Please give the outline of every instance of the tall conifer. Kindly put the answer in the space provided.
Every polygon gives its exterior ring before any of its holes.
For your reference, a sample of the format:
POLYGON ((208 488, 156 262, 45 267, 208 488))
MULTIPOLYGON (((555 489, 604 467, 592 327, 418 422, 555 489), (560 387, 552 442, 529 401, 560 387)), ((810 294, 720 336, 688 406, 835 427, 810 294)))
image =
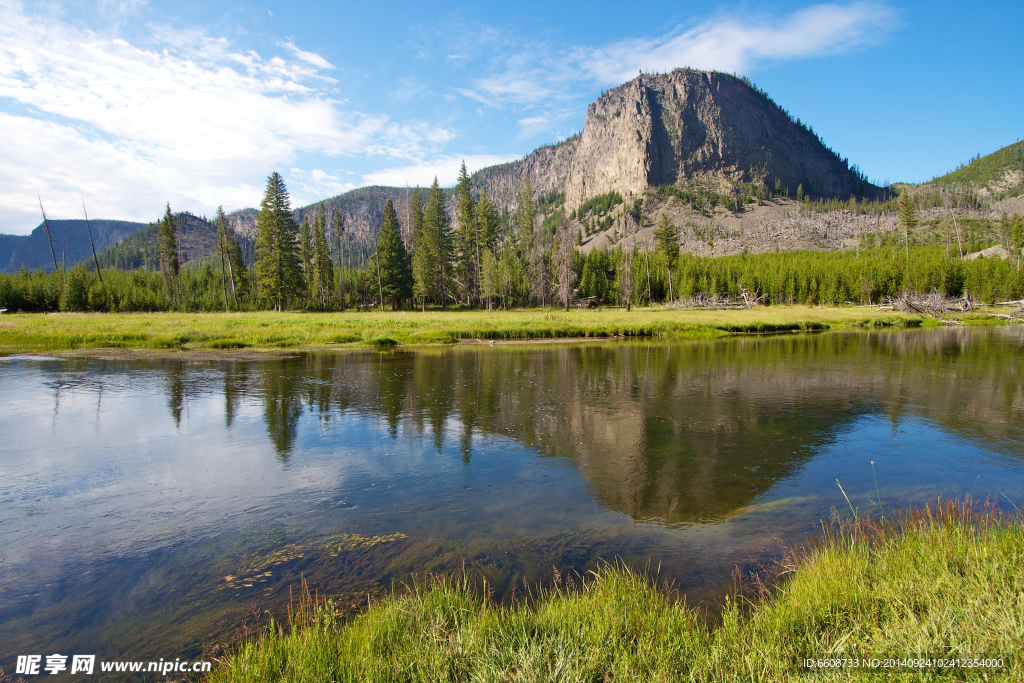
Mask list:
POLYGON ((176 226, 168 204, 164 216, 160 223, 159 234, 160 269, 164 276, 168 294, 172 304, 176 301, 176 296, 179 273, 179 265, 177 235, 176 226))
POLYGON ((272 304, 279 312, 300 292, 302 277, 299 255, 298 228, 292 216, 289 197, 283 179, 275 172, 268 178, 266 190, 257 219, 256 254, 255 270, 258 296, 272 304))
POLYGON ((346 271, 345 226, 344 217, 340 211, 335 211, 333 215, 333 232, 338 240, 339 254, 339 305, 341 310, 346 309, 346 271))
POLYGON ((487 249, 496 252, 500 221, 498 213, 491 199, 485 192, 481 191, 480 197, 476 205, 476 213, 477 227, 481 251, 487 249))
POLYGON ((325 230, 326 216, 325 206, 321 202, 314 216, 314 225, 312 241, 312 264, 314 284, 313 294, 318 298, 320 307, 325 309, 329 303, 333 289, 334 272, 325 230))
POLYGON ((448 287, 448 280, 450 276, 451 246, 451 238, 449 230, 449 219, 443 194, 435 177, 429 192, 426 208, 424 212, 423 237, 422 243, 416 248, 420 257, 414 264, 418 291, 430 291, 427 295, 436 298, 443 307, 447 305, 448 287), (432 280, 431 284, 427 284, 427 279, 432 280))
POLYGON ((309 215, 304 213, 299 232, 299 260, 302 273, 302 286, 300 295, 307 304, 313 294, 314 278, 312 264, 312 232, 309 223, 309 215))
POLYGON ((413 189, 410 201, 410 212, 409 210, 411 225, 409 226, 410 238, 410 244, 407 250, 410 254, 414 253, 419 237, 423 229, 424 215, 422 202, 422 198, 419 186, 418 185, 413 189))
POLYGON ((456 275, 462 282, 462 289, 468 305, 477 296, 480 272, 480 249, 474 200, 472 196, 470 179, 469 179, 464 161, 461 166, 456 189, 456 194, 458 205, 458 229, 455 240, 456 275))
POLYGON ((674 299, 674 295, 672 287, 672 269, 680 254, 680 247, 677 229, 662 212, 658 228, 656 228, 653 235, 658 251, 665 255, 669 278, 669 295, 670 301, 674 299))
POLYGON ((402 301, 412 296, 412 277, 409 266, 408 256, 401 238, 399 222, 391 199, 389 198, 385 205, 382 218, 382 224, 378 234, 377 245, 376 264, 379 268, 380 285, 383 297, 391 301, 393 310, 401 308, 402 301))

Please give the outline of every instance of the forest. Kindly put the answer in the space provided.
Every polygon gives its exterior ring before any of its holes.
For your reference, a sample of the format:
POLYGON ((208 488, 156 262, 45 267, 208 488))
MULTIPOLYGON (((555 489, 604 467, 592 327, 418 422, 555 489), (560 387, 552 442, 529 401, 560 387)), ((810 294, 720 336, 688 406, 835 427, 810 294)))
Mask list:
MULTIPOLYGON (((521 188, 517 213, 502 217, 485 194, 474 196, 464 166, 455 190, 457 215, 448 216, 446 197, 435 181, 424 197, 418 188, 412 195, 408 229, 403 230, 390 199, 386 205, 371 256, 355 266, 345 253, 345 225, 339 214, 319 209, 296 223, 282 178, 272 174, 257 219, 256 243, 234 235, 222 211, 217 212, 214 254, 182 264, 178 224, 168 205, 164 218, 134 240, 126 240, 101 261, 98 272, 90 261, 68 269, 22 271, 0 277, 0 307, 12 312, 81 311, 130 312, 140 311, 297 310, 324 311, 409 308, 504 309, 532 307, 684 305, 698 295, 750 296, 763 304, 871 304, 902 293, 937 293, 988 302, 1024 299, 1021 253, 1024 248, 1024 224, 1019 216, 1005 217, 990 227, 1011 250, 1011 258, 965 258, 955 244, 927 244, 913 238, 917 209, 942 200, 926 192, 875 202, 800 199, 806 211, 890 211, 898 213, 905 234, 871 235, 860 248, 842 251, 798 251, 706 257, 681 252, 678 228, 661 215, 651 245, 578 251, 582 235, 575 218, 585 222, 624 202, 618 192, 594 197, 567 217, 559 194, 535 196, 527 178, 521 188), (537 216, 549 214, 539 228, 537 216)), ((699 210, 732 201, 761 200, 763 188, 751 185, 732 196, 684 193, 677 188, 656 188, 658 194, 680 196, 699 210)), ((969 248, 989 246, 975 241, 969 248)))

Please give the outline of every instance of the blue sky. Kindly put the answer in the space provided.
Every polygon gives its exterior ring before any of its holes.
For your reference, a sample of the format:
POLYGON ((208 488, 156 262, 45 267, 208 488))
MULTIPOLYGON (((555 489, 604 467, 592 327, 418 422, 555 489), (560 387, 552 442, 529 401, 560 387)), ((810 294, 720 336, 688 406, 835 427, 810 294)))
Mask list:
POLYGON ((210 216, 219 204, 228 210, 257 205, 268 173, 281 171, 297 206, 366 184, 427 185, 435 174, 450 185, 463 158, 471 170, 523 155, 582 129, 587 105, 604 91, 644 71, 665 71, 681 65, 746 74, 793 114, 810 123, 827 144, 878 180, 923 182, 978 153, 985 154, 1024 136, 1024 2, 966 5, 949 2, 766 3, 618 2, 415 3, 411 2, 264 2, 0 1, 0 233, 28 233, 39 221, 37 194, 54 218, 80 218, 83 197, 93 217, 153 220, 168 200, 173 208, 210 216))

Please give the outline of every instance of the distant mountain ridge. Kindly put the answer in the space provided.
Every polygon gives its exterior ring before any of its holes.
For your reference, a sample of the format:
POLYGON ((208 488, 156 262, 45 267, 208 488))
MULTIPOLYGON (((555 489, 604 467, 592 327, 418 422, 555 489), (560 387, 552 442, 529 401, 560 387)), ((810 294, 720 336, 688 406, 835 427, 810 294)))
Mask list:
MULTIPOLYGON (((45 271, 53 271, 53 259, 44 227, 41 222, 28 236, 0 235, 0 272, 15 272, 23 266, 32 270, 41 267, 45 271)), ((49 220, 54 255, 59 264, 63 258, 68 268, 93 256, 85 220, 59 220, 49 220)), ((97 253, 147 226, 143 223, 104 219, 91 219, 89 223, 97 253)))

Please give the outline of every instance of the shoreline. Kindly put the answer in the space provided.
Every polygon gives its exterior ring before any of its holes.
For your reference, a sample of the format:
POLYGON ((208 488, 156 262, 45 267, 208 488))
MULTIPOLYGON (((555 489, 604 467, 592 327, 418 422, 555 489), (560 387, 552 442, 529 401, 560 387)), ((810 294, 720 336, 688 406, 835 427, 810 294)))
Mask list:
POLYGON ((961 501, 941 500, 921 508, 883 510, 884 516, 823 522, 818 532, 790 551, 777 565, 742 580, 724 602, 721 615, 712 619, 646 574, 617 563, 574 578, 554 572, 552 581, 507 604, 495 603, 486 592, 475 591, 466 577, 427 576, 422 582, 369 602, 357 616, 342 615, 333 601, 312 597, 305 584, 286 624, 274 625, 235 646, 204 680, 228 683, 236 681, 393 680, 397 670, 405 681, 607 680, 786 681, 822 674, 826 679, 875 680, 880 672, 926 681, 963 669, 964 680, 986 680, 1013 672, 1023 643, 1019 588, 1024 572, 1016 558, 1024 547, 1024 517, 967 498, 961 501))
MULTIPOLYGON (((936 323, 922 316, 850 307, 769 306, 735 310, 705 309, 672 309, 596 310, 526 309, 507 311, 417 311, 312 313, 308 312, 114 313, 5 314, 0 322, 0 354, 26 353, 67 354, 177 358, 237 358, 252 359, 314 351, 485 345, 574 344, 648 338, 706 339, 726 336, 776 334, 848 328, 895 328, 928 327, 936 323)), ((982 316, 961 316, 967 324, 994 323, 982 316)))

